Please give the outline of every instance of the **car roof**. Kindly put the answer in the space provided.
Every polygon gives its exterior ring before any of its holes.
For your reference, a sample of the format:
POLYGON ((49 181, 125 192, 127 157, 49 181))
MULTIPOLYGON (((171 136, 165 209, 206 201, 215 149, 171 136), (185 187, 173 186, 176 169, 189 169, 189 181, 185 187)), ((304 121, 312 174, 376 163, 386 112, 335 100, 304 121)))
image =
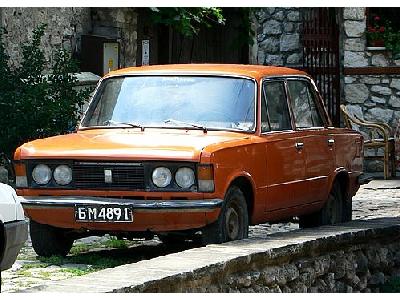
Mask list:
POLYGON ((305 72, 291 68, 271 66, 235 64, 171 64, 167 65, 156 65, 135 67, 131 67, 122 69, 108 73, 105 77, 127 75, 136 75, 141 74, 145 75, 160 74, 199 74, 220 75, 243 76, 259 79, 263 77, 271 76, 290 75, 307 75, 305 72))

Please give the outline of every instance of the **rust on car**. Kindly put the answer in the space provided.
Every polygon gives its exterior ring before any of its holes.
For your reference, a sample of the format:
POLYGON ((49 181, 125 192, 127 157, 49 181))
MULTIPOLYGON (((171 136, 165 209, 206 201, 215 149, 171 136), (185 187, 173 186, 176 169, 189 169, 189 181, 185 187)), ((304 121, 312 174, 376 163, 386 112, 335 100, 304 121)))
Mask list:
POLYGON ((200 236, 203 243, 218 243, 247 237, 249 225, 298 217, 302 228, 351 220, 351 198, 359 188, 358 179, 362 173, 362 136, 354 130, 333 127, 313 80, 304 72, 290 68, 246 65, 188 64, 128 68, 108 73, 100 82, 78 129, 75 133, 31 141, 18 148, 14 156, 17 181, 17 190, 37 237, 32 237, 34 249, 42 255, 66 254, 75 238, 85 235, 109 233, 128 238, 146 233, 157 234, 164 242, 181 240, 200 236), (48 236, 48 240, 57 244, 60 236, 67 237, 70 242, 51 247, 37 240, 39 234, 48 236))

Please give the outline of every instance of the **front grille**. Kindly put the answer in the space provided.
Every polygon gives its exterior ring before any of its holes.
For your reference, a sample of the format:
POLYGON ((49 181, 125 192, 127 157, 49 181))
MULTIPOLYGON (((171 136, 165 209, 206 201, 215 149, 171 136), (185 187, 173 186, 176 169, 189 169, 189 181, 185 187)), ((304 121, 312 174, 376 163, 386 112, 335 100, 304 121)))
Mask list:
POLYGON ((83 162, 75 162, 73 165, 73 179, 76 188, 89 189, 113 189, 136 190, 142 190, 145 188, 144 175, 144 166, 140 163, 105 163, 83 162), (109 173, 111 171, 111 180, 106 180, 105 172, 109 173))

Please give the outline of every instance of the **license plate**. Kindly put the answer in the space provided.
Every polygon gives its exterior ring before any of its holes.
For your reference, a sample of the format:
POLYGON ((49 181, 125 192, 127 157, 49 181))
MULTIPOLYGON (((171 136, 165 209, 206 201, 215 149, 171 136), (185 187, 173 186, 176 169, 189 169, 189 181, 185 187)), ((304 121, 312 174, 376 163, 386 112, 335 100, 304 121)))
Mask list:
POLYGON ((133 217, 132 208, 128 206, 116 205, 75 205, 75 220, 78 222, 133 222, 133 217))

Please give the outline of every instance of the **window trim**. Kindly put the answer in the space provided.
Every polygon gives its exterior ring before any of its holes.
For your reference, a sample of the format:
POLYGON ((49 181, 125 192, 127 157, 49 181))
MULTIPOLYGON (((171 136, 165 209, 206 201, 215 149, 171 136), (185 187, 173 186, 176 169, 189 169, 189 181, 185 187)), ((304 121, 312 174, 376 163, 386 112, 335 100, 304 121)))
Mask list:
POLYGON ((326 128, 333 127, 330 119, 323 104, 322 98, 312 78, 307 75, 285 75, 277 76, 272 76, 263 78, 263 80, 281 79, 285 80, 285 84, 287 89, 287 100, 289 104, 289 110, 291 114, 292 124, 292 128, 297 131, 312 130, 320 130, 326 128), (322 119, 324 126, 322 127, 315 127, 297 128, 295 121, 293 110, 292 101, 288 90, 287 83, 290 80, 301 80, 307 82, 313 94, 316 99, 316 106, 319 113, 322 119))
MULTIPOLYGON (((263 101, 262 96, 263 98, 264 88, 264 83, 269 82, 282 82, 284 86, 286 102, 288 108, 290 121, 291 125, 291 129, 279 130, 272 130, 264 132, 261 131, 261 113, 260 116, 260 134, 263 135, 267 134, 281 132, 279 133, 288 132, 292 132, 296 131, 294 129, 293 114, 290 103, 289 102, 289 97, 287 87, 286 78, 283 76, 272 76, 270 77, 263 77, 260 82, 261 96, 261 97, 260 101, 263 101)), ((268 109, 267 110, 268 123, 270 124, 269 113, 268 109)), ((265 101, 266 108, 268 108, 268 103, 265 101)), ((260 112, 261 110, 261 102, 260 103, 260 112)))
MULTIPOLYGON (((104 88, 104 82, 110 79, 125 77, 147 77, 168 76, 204 77, 244 79, 251 80, 254 84, 254 127, 250 130, 244 130, 221 128, 207 128, 207 130, 214 131, 224 131, 256 134, 258 130, 258 122, 257 118, 258 114, 258 99, 259 89, 257 81, 254 77, 244 75, 232 74, 222 74, 210 72, 182 72, 178 71, 164 72, 160 71, 152 72, 130 73, 107 75, 100 79, 88 102, 88 105, 85 111, 82 115, 77 126, 77 131, 83 131, 93 129, 108 129, 111 127, 99 126, 83 126, 82 124, 85 120, 88 114, 93 110, 92 106, 100 100, 96 97, 100 90, 104 88)), ((177 127, 154 127, 150 126, 144 128, 156 128, 177 129, 177 127)))

